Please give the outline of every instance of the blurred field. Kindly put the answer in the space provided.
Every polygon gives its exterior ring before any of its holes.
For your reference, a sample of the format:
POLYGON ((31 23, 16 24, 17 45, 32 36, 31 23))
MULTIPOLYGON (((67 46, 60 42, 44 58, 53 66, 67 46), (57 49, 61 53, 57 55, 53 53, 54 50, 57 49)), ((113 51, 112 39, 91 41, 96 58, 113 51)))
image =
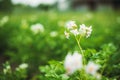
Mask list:
MULTIPOLYGON (((0 22, 1 20, 0 27, 0 66, 7 61, 11 63, 13 69, 19 64, 24 62, 29 64, 28 73, 28 78, 32 79, 35 75, 40 74, 38 70, 38 66, 45 65, 50 60, 64 60, 65 55, 69 52, 67 51, 73 51, 77 49, 74 39, 70 38, 69 40, 66 39, 64 35, 65 26, 65 22, 71 20, 75 20, 77 24, 85 24, 88 26, 92 25, 93 31, 91 37, 87 39, 83 39, 81 43, 83 47, 83 49, 89 50, 89 49, 93 50, 93 53, 101 50, 103 45, 108 44, 112 44, 116 48, 115 53, 109 53, 111 54, 109 60, 110 64, 112 65, 116 65, 119 67, 115 68, 111 68, 108 74, 106 75, 110 77, 119 76, 120 74, 120 49, 119 51, 120 45, 120 12, 111 10, 111 11, 107 10, 103 11, 84 11, 86 12, 79 11, 75 11, 77 12, 71 11, 61 12, 53 10, 44 11, 40 11, 36 10, 28 11, 27 10, 23 11, 22 10, 20 11, 14 11, 10 13, 5 13, 1 12, 0 15, 0 22), (37 23, 41 23, 44 27, 44 32, 41 32, 37 34, 35 34, 30 30, 31 25, 35 24, 37 23), (8 20, 4 23, 3 24, 2 21, 5 16, 7 16, 6 20, 8 20)), ((2 70, 3 66, 2 68, 1 66, 1 72, 2 70)))

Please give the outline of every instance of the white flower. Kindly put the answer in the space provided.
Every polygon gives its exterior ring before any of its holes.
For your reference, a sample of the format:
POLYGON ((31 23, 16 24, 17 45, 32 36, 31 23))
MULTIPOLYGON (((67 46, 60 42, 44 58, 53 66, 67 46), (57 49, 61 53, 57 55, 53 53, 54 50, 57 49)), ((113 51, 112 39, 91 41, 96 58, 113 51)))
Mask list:
POLYGON ((70 36, 68 32, 65 31, 64 33, 67 39, 69 39, 70 36))
POLYGON ((85 35, 86 31, 86 27, 83 23, 81 26, 80 24, 79 32, 81 35, 85 35))
POLYGON ((9 18, 8 16, 4 16, 0 21, 0 26, 2 26, 8 22, 9 18))
POLYGON ((11 68, 10 64, 9 66, 8 64, 5 69, 3 69, 4 74, 8 73, 9 71, 10 73, 11 68))
POLYGON ((32 31, 36 34, 40 32, 44 32, 44 28, 43 25, 38 23, 39 24, 35 24, 31 26, 31 31, 32 31))
POLYGON ((18 66, 20 67, 18 68, 22 69, 26 69, 28 66, 28 64, 24 63, 18 66))
POLYGON ((79 52, 78 54, 78 51, 75 51, 73 55, 73 59, 75 68, 76 70, 80 68, 82 68, 82 56, 79 52))
POLYGON ((92 30, 92 29, 91 25, 90 27, 86 27, 83 23, 82 25, 80 25, 79 31, 80 35, 85 36, 86 36, 87 39, 91 34, 92 30))
POLYGON ((99 69, 99 65, 96 64, 92 62, 89 62, 88 65, 87 64, 85 71, 86 69, 86 73, 93 75, 96 75, 97 70, 99 69))
POLYGON ((91 25, 90 27, 86 27, 86 38, 87 38, 91 35, 92 29, 91 25))
POLYGON ((22 68, 23 70, 26 69, 28 66, 28 64, 24 63, 22 64, 20 64, 19 67, 16 68, 16 71, 20 71, 22 68))
POLYGON ((55 31, 52 31, 50 34, 51 37, 55 37, 59 34, 55 31))
POLYGON ((70 31, 73 35, 77 36, 79 33, 77 29, 73 29, 75 30, 70 30, 70 31))
POLYGON ((69 21, 66 23, 66 27, 68 30, 76 28, 77 26, 75 23, 75 21, 69 21))
POLYGON ((75 72, 77 70, 82 68, 82 58, 81 54, 77 53, 79 52, 74 52, 74 54, 72 55, 69 53, 66 57, 65 59, 64 66, 67 72, 67 74, 71 74, 75 72))

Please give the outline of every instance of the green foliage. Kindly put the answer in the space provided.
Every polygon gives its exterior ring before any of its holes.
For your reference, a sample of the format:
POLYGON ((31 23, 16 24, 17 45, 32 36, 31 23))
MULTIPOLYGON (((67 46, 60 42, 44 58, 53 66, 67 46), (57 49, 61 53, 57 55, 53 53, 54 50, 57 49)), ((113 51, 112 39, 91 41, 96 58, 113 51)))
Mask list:
MULTIPOLYGON (((82 70, 78 71, 71 75, 69 75, 65 74, 65 71, 63 67, 63 63, 59 61, 53 61, 49 62, 49 65, 43 66, 41 67, 40 65, 39 69, 41 73, 41 74, 38 75, 38 79, 41 80, 41 79, 48 80, 96 80, 96 78, 88 74, 86 74, 84 70, 82 70)), ((102 79, 102 80, 106 80, 111 79, 103 76, 102 79)))
MULTIPOLYGON (((40 80, 41 79, 50 80, 54 79, 57 80, 96 80, 96 78, 88 74, 86 74, 84 70, 82 70, 78 71, 71 75, 67 75, 64 73, 66 73, 63 66, 63 62, 56 61, 52 61, 48 63, 50 64, 45 66, 39 67, 40 71, 41 72, 42 72, 39 76, 38 74, 40 80), (67 77, 64 79, 63 78, 63 77, 67 77)), ((85 52, 85 56, 87 59, 86 63, 87 62, 90 61, 90 60, 95 62, 96 63, 101 65, 101 69, 99 71, 101 75, 102 73, 101 80, 106 80, 110 79, 110 80, 115 79, 119 79, 119 76, 115 76, 112 78, 111 78, 107 75, 106 77, 106 75, 104 76, 103 72, 109 74, 109 73, 106 69, 106 68, 111 69, 113 69, 115 66, 110 66, 109 62, 108 64, 110 58, 112 55, 113 52, 114 54, 117 49, 112 43, 107 44, 103 45, 101 50, 98 52, 97 52, 93 49, 88 49, 83 52, 85 52)), ((119 63, 117 66, 116 64, 116 67, 119 67, 119 63)))
POLYGON ((18 67, 14 70, 11 68, 13 67, 11 67, 9 62, 5 62, 7 63, 3 64, 4 67, 2 72, 0 72, 0 80, 8 80, 6 79, 13 80, 26 80, 27 76, 27 69, 26 68, 22 68, 18 67))
POLYGON ((39 68, 42 73, 40 74, 44 74, 44 76, 42 75, 43 76, 39 75, 38 76, 40 80, 42 79, 47 80, 80 80, 78 79, 83 80, 84 79, 85 80, 89 80, 87 79, 91 80, 95 80, 95 78, 94 78, 89 75, 85 74, 86 73, 82 70, 83 71, 79 71, 70 76, 69 77, 66 73, 65 75, 65 71, 63 66, 63 62, 57 61, 51 61, 50 60, 49 65, 43 66, 42 67, 40 66, 39 68))
POLYGON ((107 44, 105 44, 103 45, 101 50, 98 52, 92 55, 94 56, 91 56, 91 59, 95 61, 97 62, 95 63, 98 63, 102 65, 108 62, 109 58, 111 57, 113 53, 116 53, 114 52, 118 49, 111 43, 107 44))
MULTIPOLYGON (((103 76, 103 80, 113 79, 115 78, 119 80, 120 70, 120 54, 119 56, 120 50, 118 50, 120 47, 120 43, 119 41, 120 37, 119 32, 120 34, 119 28, 120 30, 120 22, 116 19, 120 17, 119 12, 85 12, 87 13, 81 12, 66 12, 46 11, 48 12, 40 11, 29 11, 23 12, 22 10, 21 14, 18 10, 18 12, 14 12, 11 14, 4 14, 0 13, 0 44, 0 54, 6 56, 6 57, 12 65, 20 64, 21 63, 26 62, 30 65, 28 69, 28 74, 24 74, 32 78, 34 78, 34 76, 38 75, 39 79, 42 80, 70 80, 77 80, 80 75, 80 72, 77 72, 69 77, 65 75, 65 71, 63 66, 63 62, 59 62, 59 61, 64 60, 65 55, 70 51, 72 52, 78 49, 75 40, 71 38, 67 40, 64 35, 64 29, 65 31, 64 25, 66 21, 71 20, 75 20, 77 24, 81 24, 83 23, 87 25, 91 25, 93 29, 93 32, 90 38, 82 40, 81 41, 81 46, 83 46, 84 54, 85 52, 86 64, 91 60, 101 65, 101 69, 99 71, 103 76), (36 24, 36 23, 40 23, 44 26, 45 32, 41 33, 35 35, 31 30, 31 25, 36 24), (2 20, 3 16, 7 16, 6 15, 9 17, 8 21, 3 24, 2 20), (48 61, 53 60, 53 59, 58 61, 55 61, 49 62, 49 65, 45 66, 39 68, 40 72, 39 74, 38 67, 48 63, 48 61), (52 32, 57 32, 57 35, 52 37, 50 34, 52 32)), ((14 67, 13 67, 10 79, 15 80, 15 78, 11 79, 14 76, 18 77, 18 80, 22 78, 22 80, 26 79, 25 78, 21 75, 25 73, 21 73, 14 71, 14 67), (17 76, 20 74, 21 76, 17 76), (15 74, 17 73, 18 75, 15 74)), ((1 72, 0 76, 2 80, 6 80, 7 77, 5 78, 6 75, 1 72)), ((88 78, 92 80, 95 80, 90 75, 84 74, 81 76, 89 76, 88 78)))
POLYGON ((49 63, 50 65, 43 66, 41 67, 40 65, 39 70, 43 73, 40 73, 45 75, 43 76, 39 76, 40 79, 51 80, 67 80, 67 78, 69 77, 65 76, 64 72, 65 72, 63 65, 63 62, 54 61, 50 61, 49 63))

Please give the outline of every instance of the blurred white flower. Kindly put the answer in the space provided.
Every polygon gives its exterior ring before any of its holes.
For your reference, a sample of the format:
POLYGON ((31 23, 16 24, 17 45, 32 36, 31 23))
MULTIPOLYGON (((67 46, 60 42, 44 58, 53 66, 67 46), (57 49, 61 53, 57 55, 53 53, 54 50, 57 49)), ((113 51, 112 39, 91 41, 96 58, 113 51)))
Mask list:
POLYGON ((85 36, 86 36, 87 39, 91 34, 92 30, 92 29, 91 25, 90 27, 86 27, 83 23, 82 25, 80 25, 79 31, 80 35, 85 36))
POLYGON ((44 28, 42 24, 38 23, 31 26, 31 31, 32 31, 36 34, 40 32, 44 32, 44 28))
POLYGON ((8 22, 9 18, 8 16, 4 16, 0 21, 0 26, 2 26, 6 23, 8 22))
POLYGON ((65 26, 67 26, 65 27, 69 30, 76 28, 77 26, 75 23, 75 21, 68 21, 65 26))
POLYGON ((70 31, 73 35, 77 36, 79 33, 77 29, 73 29, 75 30, 70 30, 70 31))
POLYGON ((55 31, 52 31, 50 34, 51 37, 55 37, 59 34, 55 31))
POLYGON ((8 64, 3 70, 4 74, 5 74, 9 72, 10 72, 11 68, 10 64, 9 66, 8 64))
POLYGON ((86 38, 87 38, 91 35, 92 29, 91 25, 90 27, 86 27, 86 38))
POLYGON ((64 33, 67 39, 69 39, 70 36, 68 32, 64 31, 64 33))
POLYGON ((26 69, 28 66, 28 64, 24 63, 18 66, 20 67, 18 68, 22 69, 26 69))
POLYGON ((79 32, 81 35, 85 35, 86 31, 86 27, 83 23, 81 26, 80 24, 79 32))
POLYGON ((24 63, 22 64, 20 64, 19 67, 16 68, 17 71, 20 71, 22 69, 26 69, 28 66, 28 64, 24 63))
POLYGON ((69 8, 69 4, 67 0, 58 0, 58 5, 57 6, 60 11, 64 11, 68 9, 69 8))
POLYGON ((96 75, 97 70, 99 69, 99 65, 96 64, 92 62, 89 62, 88 65, 87 64, 85 71, 86 69, 86 73, 93 75, 96 75))
POLYGON ((65 59, 64 64, 64 66, 66 70, 68 75, 73 73, 77 70, 82 68, 82 58, 81 54, 79 54, 76 50, 72 56, 69 52, 65 59))

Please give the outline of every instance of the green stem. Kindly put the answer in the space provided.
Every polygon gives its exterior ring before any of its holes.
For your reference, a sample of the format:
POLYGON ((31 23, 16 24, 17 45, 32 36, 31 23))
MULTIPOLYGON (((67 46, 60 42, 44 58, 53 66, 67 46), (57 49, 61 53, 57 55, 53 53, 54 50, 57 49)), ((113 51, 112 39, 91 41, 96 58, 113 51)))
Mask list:
POLYGON ((81 36, 80 36, 78 40, 80 43, 81 36))
POLYGON ((79 37, 79 41, 75 35, 75 38, 77 42, 78 46, 83 57, 83 66, 84 64, 84 60, 85 62, 84 58, 84 54, 81 46, 80 45, 80 41, 79 43, 80 39, 79 37))

